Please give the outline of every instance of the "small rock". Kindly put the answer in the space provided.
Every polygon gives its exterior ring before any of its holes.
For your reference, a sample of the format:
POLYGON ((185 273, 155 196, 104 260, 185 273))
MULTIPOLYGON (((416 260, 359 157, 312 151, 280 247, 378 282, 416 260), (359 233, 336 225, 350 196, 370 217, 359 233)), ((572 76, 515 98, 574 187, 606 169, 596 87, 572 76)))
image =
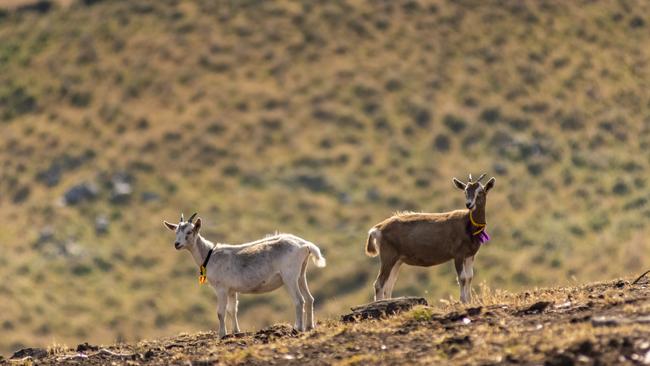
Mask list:
POLYGON ((339 202, 342 204, 347 204, 351 202, 351 197, 348 193, 344 192, 341 192, 338 197, 339 202))
POLYGON ((52 164, 49 168, 38 173, 37 174, 37 180, 43 183, 48 187, 52 187, 56 186, 59 182, 62 174, 62 169, 60 165, 56 164, 52 164))
POLYGON ((79 258, 87 254, 83 247, 78 243, 72 239, 68 239, 64 244, 62 248, 62 255, 67 258, 79 258))
POLYGON ((97 235, 106 234, 108 231, 109 225, 110 223, 108 218, 104 215, 100 215, 96 217, 95 222, 95 230, 97 235))
POLYGON ((369 188, 366 192, 366 199, 369 201, 374 202, 378 201, 381 197, 381 195, 377 189, 375 188, 369 188))
POLYGON ((563 354, 557 354, 547 359, 544 363, 545 366, 571 366, 575 365, 575 361, 570 356, 563 354))
POLYGON ((14 353, 11 357, 11 359, 21 359, 27 357, 31 357, 35 359, 45 358, 48 354, 48 350, 41 348, 24 348, 14 353))
POLYGON ((308 189, 313 192, 324 192, 328 191, 332 189, 332 187, 325 176, 318 174, 299 174, 293 177, 293 182, 297 185, 302 186, 308 189))
POLYGON ((157 193, 149 191, 146 191, 141 194, 141 198, 142 202, 156 202, 160 200, 160 196, 157 193))
POLYGON ((413 306, 420 305, 429 305, 424 298, 416 297, 401 297, 392 299, 374 301, 370 303, 358 306, 352 308, 352 313, 346 314, 341 317, 343 322, 352 322, 364 319, 370 319, 393 315, 401 312, 410 310, 413 306))
POLYGON ((451 323, 462 321, 465 317, 466 319, 465 314, 456 311, 452 311, 444 316, 441 320, 442 323, 448 323, 453 322, 451 323))
POLYGON ((587 340, 586 340, 577 345, 577 350, 578 352, 583 355, 591 355, 594 350, 594 348, 593 343, 587 340))
POLYGON ((402 328, 398 330, 394 333, 398 334, 403 335, 409 334, 411 330, 406 328, 402 328))
POLYGON ((39 235, 35 245, 39 246, 45 243, 53 240, 55 236, 55 232, 52 226, 46 226, 39 231, 39 235))
POLYGON ((504 176, 508 174, 508 169, 506 165, 502 163, 498 162, 497 162, 493 164, 493 168, 496 174, 504 176))
POLYGON ((96 198, 99 192, 99 190, 95 184, 87 182, 83 182, 76 185, 67 190, 64 195, 64 202, 68 205, 75 205, 87 200, 92 200, 96 198))
POLYGON ((629 24, 631 28, 639 28, 644 27, 645 23, 644 19, 638 16, 636 16, 630 20, 629 24))
POLYGON ((54 158, 49 166, 45 169, 38 172, 36 176, 36 179, 48 187, 53 187, 59 184, 62 175, 67 171, 73 170, 95 157, 95 152, 89 149, 78 155, 71 155, 65 154, 61 156, 54 158))
POLYGON ((578 363, 581 363, 586 364, 590 362, 590 358, 584 355, 578 355, 577 359, 578 363))
POLYGON ((650 315, 646 315, 644 316, 640 316, 634 319, 633 322, 645 324, 650 324, 650 315))
POLYGON ((449 337, 442 342, 442 344, 453 345, 471 345, 472 341, 470 336, 466 335, 467 336, 449 337))
POLYGON ((619 195, 626 195, 630 190, 630 189, 627 183, 621 180, 618 180, 614 185, 612 189, 612 193, 619 195))
POLYGON ((613 317, 599 316, 598 317, 594 317, 591 322, 593 327, 608 326, 616 326, 620 324, 620 323, 619 319, 613 317))
POLYGON ((435 138, 433 144, 434 148, 438 151, 441 152, 448 152, 451 146, 451 141, 449 137, 447 135, 443 134, 438 134, 435 138))
POLYGON ((131 186, 128 182, 122 181, 113 181, 111 195, 111 199, 110 197, 111 202, 116 204, 120 204, 128 202, 132 194, 132 190, 131 186))
POLYGON ((452 132, 457 133, 459 133, 465 129, 467 124, 465 120, 463 118, 453 115, 448 114, 443 118, 443 122, 447 128, 449 128, 452 132))
POLYGON ((92 345, 86 342, 83 343, 78 345, 76 349, 76 352, 95 351, 99 349, 99 347, 94 345, 92 345))
POLYGON ((29 186, 22 186, 17 189, 12 197, 12 201, 17 204, 26 201, 28 197, 29 198, 31 191, 31 190, 29 186))
POLYGON ((552 302, 546 301, 540 301, 523 310, 520 311, 519 314, 535 314, 543 312, 546 308, 552 304, 552 302))
POLYGON ((599 316, 592 318, 592 326, 596 327, 603 326, 617 326, 627 324, 632 324, 636 323, 643 324, 650 324, 650 316, 640 316, 632 318, 628 318, 609 316, 599 316))

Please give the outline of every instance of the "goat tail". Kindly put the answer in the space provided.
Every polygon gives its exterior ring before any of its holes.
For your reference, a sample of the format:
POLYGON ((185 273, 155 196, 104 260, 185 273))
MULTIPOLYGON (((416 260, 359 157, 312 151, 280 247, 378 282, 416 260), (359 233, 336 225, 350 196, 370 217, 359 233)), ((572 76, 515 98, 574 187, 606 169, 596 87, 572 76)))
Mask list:
POLYGON ((308 242, 307 241, 306 246, 308 249, 313 261, 317 267, 321 268, 326 266, 326 261, 325 257, 321 254, 320 250, 315 244, 308 242))
POLYGON ((381 237, 381 231, 374 226, 368 233, 368 237, 366 245, 366 255, 370 257, 374 257, 378 255, 378 245, 377 241, 379 241, 381 237))

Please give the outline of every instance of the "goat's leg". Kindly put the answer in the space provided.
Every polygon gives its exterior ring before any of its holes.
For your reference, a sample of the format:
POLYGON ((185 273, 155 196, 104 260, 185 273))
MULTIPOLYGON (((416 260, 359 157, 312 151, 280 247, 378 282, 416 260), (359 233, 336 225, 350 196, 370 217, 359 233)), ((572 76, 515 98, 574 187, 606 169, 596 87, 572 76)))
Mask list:
POLYGON ((468 303, 471 302, 471 283, 474 275, 473 270, 474 256, 465 258, 463 265, 463 269, 465 273, 465 296, 468 303))
POLYGON ((229 292, 227 308, 227 312, 231 319, 233 329, 232 330, 233 333, 239 333, 240 330, 237 317, 238 305, 238 294, 234 291, 229 292))
POLYGON ((385 257, 380 251, 381 259, 381 265, 379 273, 377 278, 374 284, 375 294, 375 301, 382 300, 387 296, 385 290, 387 281, 390 275, 391 271, 394 266, 397 259, 393 257, 385 257))
POLYGON ((386 284, 390 276, 392 270, 399 258, 399 256, 390 244, 390 243, 383 240, 379 243, 380 249, 379 253, 380 259, 380 271, 374 284, 375 294, 375 301, 382 300, 386 297, 386 284))
POLYGON ((457 273, 457 277, 460 289, 460 301, 463 303, 467 303, 471 301, 471 281, 473 277, 473 257, 469 257, 465 258, 458 258, 454 260, 455 268, 457 273))
POLYGON ((304 325, 306 330, 310 330, 314 328, 314 320, 313 309, 314 299, 308 288, 306 274, 306 269, 309 258, 307 255, 302 265, 301 272, 298 281, 299 288, 304 299, 305 303, 304 305, 305 309, 305 321, 304 325))
POLYGON ((298 282, 299 272, 299 268, 298 271, 294 273, 294 271, 287 271, 290 273, 281 273, 281 276, 286 288, 294 303, 295 307, 295 321, 294 328, 299 331, 303 331, 304 329, 303 323, 304 307, 304 303, 305 301, 300 291, 298 282))
POLYGON ((386 283, 385 288, 385 298, 389 299, 392 298, 392 294, 399 272, 400 267, 402 263, 399 259, 394 265, 390 272, 389 277, 386 283))
POLYGON ((219 321, 219 337, 223 337, 227 334, 226 327, 226 323, 225 319, 228 300, 228 292, 224 289, 219 289, 215 292, 217 292, 217 313, 219 321))
POLYGON ((466 302, 464 288, 465 280, 463 270, 463 265, 464 259, 460 259, 456 258, 454 261, 454 264, 457 275, 457 281, 459 286, 460 292, 460 301, 464 303, 466 302))

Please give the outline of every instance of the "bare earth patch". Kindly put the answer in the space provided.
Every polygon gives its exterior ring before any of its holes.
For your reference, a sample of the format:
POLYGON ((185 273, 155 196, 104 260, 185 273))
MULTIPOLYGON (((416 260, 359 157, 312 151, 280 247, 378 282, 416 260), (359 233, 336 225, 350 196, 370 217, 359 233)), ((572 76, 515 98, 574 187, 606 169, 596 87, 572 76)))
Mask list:
POLYGON ((254 332, 230 335, 221 340, 214 331, 195 334, 183 334, 172 338, 109 346, 95 346, 84 343, 73 349, 55 349, 44 354, 36 349, 22 350, 14 356, 10 364, 36 362, 41 365, 102 365, 106 364, 129 365, 203 365, 236 364, 258 365, 265 364, 437 364, 532 364, 559 365, 588 364, 650 364, 650 285, 646 279, 633 285, 630 281, 619 280, 576 287, 542 289, 518 294, 482 295, 471 306, 452 304, 442 307, 419 306, 391 317, 347 323, 330 320, 319 323, 318 330, 300 334, 287 325, 277 325, 254 332))

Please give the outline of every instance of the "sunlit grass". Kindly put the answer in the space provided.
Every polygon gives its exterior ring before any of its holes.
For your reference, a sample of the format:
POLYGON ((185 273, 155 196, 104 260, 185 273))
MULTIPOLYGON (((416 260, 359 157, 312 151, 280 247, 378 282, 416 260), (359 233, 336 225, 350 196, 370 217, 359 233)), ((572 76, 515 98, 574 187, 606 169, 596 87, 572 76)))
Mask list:
MULTIPOLYGON (((366 258, 362 252, 368 228, 398 210, 440 211, 463 207, 462 193, 454 190, 449 178, 486 172, 498 179, 488 201, 488 230, 494 239, 476 255, 475 303, 482 306, 517 300, 511 292, 628 275, 648 268, 647 192, 649 91, 643 83, 648 70, 645 27, 633 26, 635 18, 650 11, 644 1, 632 5, 511 2, 471 6, 450 1, 383 5, 367 2, 313 6, 267 2, 248 7, 239 3, 217 6, 209 1, 165 3, 120 1, 7 15, 0 24, 0 123, 2 130, 0 157, 0 276, 5 279, 0 292, 0 330, 0 353, 31 345, 48 345, 53 337, 68 344, 138 339, 217 327, 213 291, 196 284, 196 267, 186 252, 177 253, 162 222, 197 210, 203 218, 208 239, 237 244, 277 231, 297 233, 321 246, 330 266, 308 271, 318 319, 334 318, 353 305, 370 301, 379 260, 366 258), (77 206, 63 206, 60 199, 70 187, 85 181, 97 183, 101 191, 96 199, 77 206), (125 204, 110 203, 112 175, 125 171, 133 177, 131 199, 125 204), (102 215, 110 220, 107 234, 95 233, 95 220, 102 215), (58 182, 48 186, 42 174, 59 164, 58 182), (53 238, 40 239, 48 227, 53 238)), ((433 269, 402 267, 395 294, 425 296, 429 302, 449 309, 461 307, 451 263, 433 269)), ((242 295, 241 324, 246 331, 292 318, 291 303, 282 291, 262 297, 242 295)))

